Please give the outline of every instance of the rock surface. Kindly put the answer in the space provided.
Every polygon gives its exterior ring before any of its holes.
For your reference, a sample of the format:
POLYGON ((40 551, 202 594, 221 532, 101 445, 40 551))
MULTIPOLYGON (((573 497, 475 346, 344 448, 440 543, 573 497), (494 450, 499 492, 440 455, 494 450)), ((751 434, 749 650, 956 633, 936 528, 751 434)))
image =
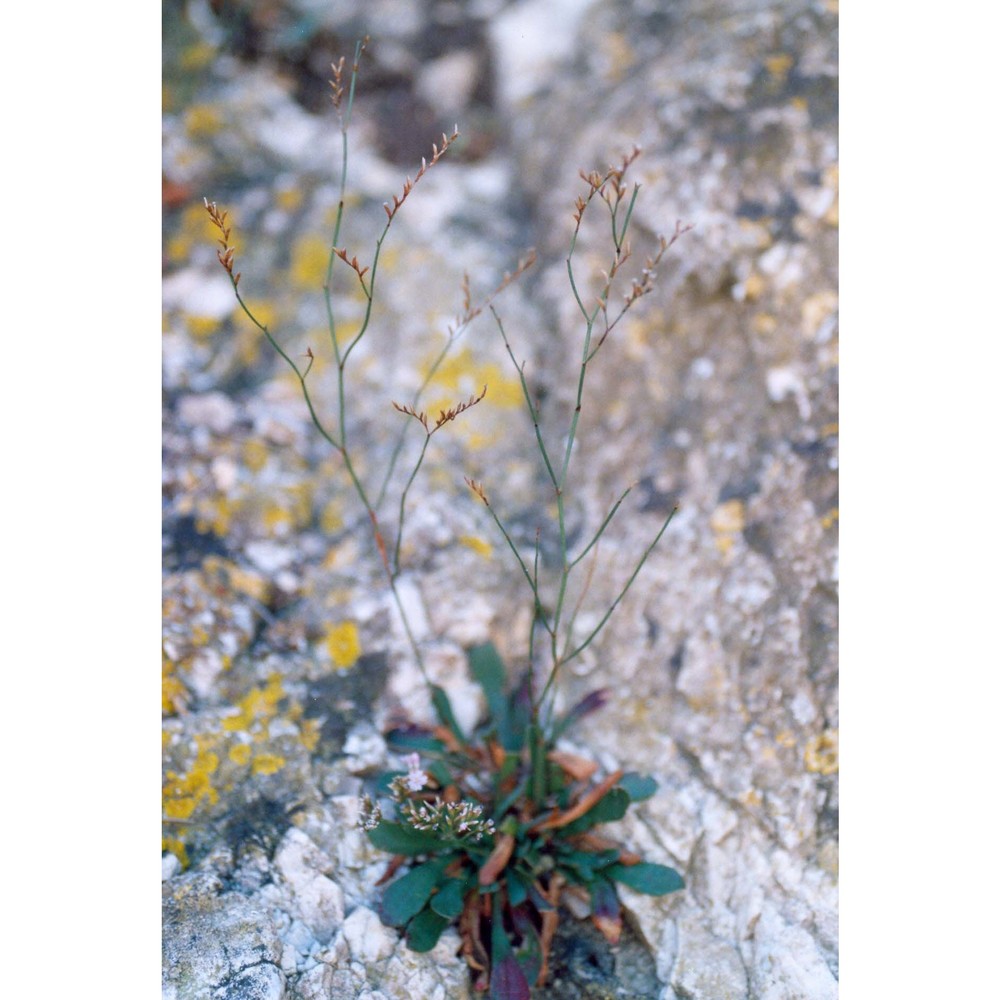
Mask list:
MULTIPOLYGON (((590 368, 568 518, 571 532, 592 533, 625 485, 638 484, 605 539, 579 624, 596 623, 675 502, 681 509, 605 631, 564 680, 566 700, 609 685, 616 697, 572 736, 609 771, 619 765, 653 774, 661 790, 621 823, 621 840, 685 873, 687 891, 660 899, 622 892, 646 952, 648 995, 667 1000, 820 1000, 837 995, 837 159, 836 2, 590 0, 454 3, 364 5, 299 1, 264 5, 225 23, 203 2, 166 5, 164 465, 164 998, 450 998, 471 995, 452 933, 427 957, 411 953, 377 917, 383 858, 356 827, 358 792, 388 760, 379 730, 399 713, 426 718, 431 711, 343 469, 312 428, 297 388, 256 330, 235 312, 200 201, 205 194, 233 214, 242 291, 293 355, 317 354, 312 392, 330 414, 335 386, 320 294, 340 156, 339 132, 325 96, 329 63, 366 30, 373 38, 352 125, 346 247, 364 258, 385 217, 381 207, 456 118, 466 139, 424 178, 392 225, 373 330, 355 352, 353 431, 364 444, 364 476, 383 470, 399 422, 388 401, 409 399, 460 305, 465 270, 477 295, 485 294, 532 244, 540 263, 496 302, 556 441, 572 410, 582 323, 566 284, 565 255, 581 168, 603 167, 638 142, 634 251, 639 258, 679 219, 695 224, 658 268, 658 287, 616 330, 590 368)), ((486 400, 437 437, 408 513, 405 596, 433 674, 469 719, 480 708, 463 667, 462 646, 491 638, 513 662, 525 657, 529 609, 515 566, 462 476, 479 479, 527 546, 549 501, 511 364, 487 315, 462 338, 427 402, 450 405, 490 385, 486 400)), ((344 278, 343 329, 360 320, 361 304, 344 278)), ((596 241, 581 251, 581 270, 603 267, 596 241)))

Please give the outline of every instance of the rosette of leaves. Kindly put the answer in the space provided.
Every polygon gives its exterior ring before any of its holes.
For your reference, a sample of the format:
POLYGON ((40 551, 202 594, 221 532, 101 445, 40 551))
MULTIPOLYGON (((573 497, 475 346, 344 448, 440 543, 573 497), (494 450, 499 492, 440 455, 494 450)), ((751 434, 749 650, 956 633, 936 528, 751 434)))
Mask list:
POLYGON ((652 778, 618 770, 598 781, 596 763, 555 749, 556 742, 573 723, 606 704, 608 691, 596 691, 545 727, 533 719, 528 677, 508 692, 505 668, 494 646, 486 644, 468 650, 469 669, 486 696, 488 717, 471 733, 461 731, 443 689, 434 686, 431 697, 441 723, 432 730, 414 727, 393 730, 387 737, 391 750, 420 757, 419 788, 400 802, 399 791, 406 783, 405 772, 389 772, 379 779, 382 793, 395 789, 396 817, 390 820, 376 813, 367 827, 372 844, 394 855, 382 883, 391 881, 383 896, 382 914, 387 923, 403 928, 411 950, 430 951, 448 926, 456 923, 476 986, 495 1000, 528 1000, 530 987, 545 982, 550 947, 559 919, 559 903, 574 901, 574 912, 586 912, 609 942, 617 944, 623 924, 617 884, 651 895, 663 895, 684 888, 682 876, 670 867, 645 861, 598 832, 599 825, 622 819, 631 803, 650 798, 658 787, 652 778), (453 814, 462 806, 487 819, 472 835, 443 819, 450 807, 453 814))

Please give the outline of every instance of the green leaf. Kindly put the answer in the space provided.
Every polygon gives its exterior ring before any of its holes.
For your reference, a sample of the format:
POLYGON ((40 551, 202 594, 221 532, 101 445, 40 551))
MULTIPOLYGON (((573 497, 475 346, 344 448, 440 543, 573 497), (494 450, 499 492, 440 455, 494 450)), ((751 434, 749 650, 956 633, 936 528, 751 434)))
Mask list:
POLYGON ((652 777, 641 775, 637 772, 628 772, 622 777, 617 786, 625 790, 632 802, 644 801, 654 795, 658 788, 658 784, 652 777))
POLYGON ((442 741, 422 730, 416 729, 397 729, 387 734, 386 741, 388 748, 394 752, 405 751, 419 751, 437 753, 444 753, 446 749, 445 745, 442 741))
POLYGON ((616 862, 620 854, 619 850, 610 850, 598 852, 590 852, 563 850, 558 853, 558 863, 561 869, 571 868, 578 872, 583 881, 588 882, 594 878, 596 872, 616 862))
POLYGON ((383 897, 382 908, 386 922, 395 926, 402 926, 422 910, 429 899, 444 869, 451 860, 450 856, 430 861, 413 868, 406 874, 392 883, 386 890, 383 897))
POLYGON ((429 909, 424 909, 410 921, 406 931, 407 946, 414 952, 426 952, 431 950, 436 944, 444 930, 448 927, 450 920, 429 909))
POLYGON ((631 866, 616 864, 605 869, 604 874, 639 892, 651 895, 664 895, 684 888, 685 884, 680 874, 672 868, 655 863, 642 862, 631 866))
POLYGON ((541 970, 542 962, 542 952, 541 943, 537 930, 528 915, 528 907, 512 908, 511 915, 514 929, 521 939, 521 943, 515 950, 515 954, 529 984, 535 983, 541 970))
POLYGON ((528 730, 529 746, 531 769, 531 799, 536 803, 542 803, 547 795, 546 778, 547 765, 545 740, 541 730, 537 725, 531 724, 528 730))
POLYGON ((602 877, 596 877, 589 886, 591 898, 590 903, 592 913, 595 917, 617 919, 620 915, 620 908, 618 898, 613 883, 602 877))
POLYGON ((448 878, 441 889, 431 897, 430 904, 432 911, 449 920, 455 919, 462 913, 466 894, 470 886, 468 880, 462 879, 448 878))
POLYGON ((528 783, 528 778, 524 777, 511 791, 511 792, 498 802, 494 811, 494 816, 497 821, 501 820, 512 806, 521 799, 527 789, 528 783))
POLYGON ((448 728, 460 744, 465 744, 466 739, 454 715, 447 695, 442 687, 431 684, 431 695, 432 703, 442 724, 448 728))
POLYGON ((570 836, 584 832, 596 825, 620 820, 625 814, 630 803, 630 798, 626 791, 616 785, 605 795, 586 813, 573 822, 562 828, 561 835, 570 836))
POLYGON ((433 853, 449 846, 447 842, 441 840, 429 832, 416 830, 404 825, 383 820, 378 826, 368 832, 368 837, 375 847, 393 854, 410 855, 433 853))
POLYGON ((524 746, 532 716, 531 689, 531 678, 530 673, 526 672, 521 681, 512 693, 509 699, 508 720, 506 730, 500 734, 503 748, 520 753, 524 746))
POLYGON ((490 714, 497 722, 506 715, 507 699, 505 694, 506 672, 501 658, 491 642, 469 648, 467 652, 468 664, 473 677, 483 691, 490 714))
POLYGON ((508 897, 511 907, 517 907, 527 899, 530 882, 526 880, 512 870, 508 869, 507 876, 507 881, 508 897))

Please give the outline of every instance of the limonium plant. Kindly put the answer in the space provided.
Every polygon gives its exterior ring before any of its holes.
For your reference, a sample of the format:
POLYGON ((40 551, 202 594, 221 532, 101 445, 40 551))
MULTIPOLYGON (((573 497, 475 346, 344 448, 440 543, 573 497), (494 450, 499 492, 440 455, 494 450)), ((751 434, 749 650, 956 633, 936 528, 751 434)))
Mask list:
POLYGON ((624 919, 616 885, 658 896, 684 888, 682 876, 672 868, 644 860, 600 831, 601 825, 622 819, 631 804, 651 797, 658 787, 652 778, 621 769, 602 775, 596 762, 569 751, 560 742, 575 723, 606 705, 610 691, 596 690, 566 710, 556 710, 560 674, 592 644, 629 590, 677 509, 661 523, 611 602, 581 631, 578 622, 600 540, 633 489, 624 489, 585 544, 571 544, 567 523, 567 491, 590 367, 620 321, 654 287, 656 267, 686 228, 679 223, 639 268, 632 268, 628 235, 640 187, 625 180, 638 148, 604 171, 580 171, 583 187, 572 206, 574 227, 565 260, 568 291, 579 312, 581 329, 574 408, 554 447, 530 388, 525 363, 519 359, 493 300, 535 262, 531 252, 481 302, 473 302, 469 277, 463 282, 463 309, 411 400, 391 403, 401 420, 383 473, 371 483, 362 479, 358 457, 361 445, 352 435, 345 372, 358 344, 369 333, 379 280, 379 261, 394 220, 418 183, 450 149, 460 133, 444 134, 416 172, 384 206, 386 221, 364 260, 340 244, 348 176, 348 134, 364 41, 357 44, 349 72, 343 58, 333 65, 332 98, 342 133, 340 198, 330 242, 324 294, 337 387, 332 419, 323 415, 308 382, 316 355, 294 357, 281 338, 256 316, 242 293, 227 212, 206 199, 205 207, 219 234, 218 259, 230 278, 238 304, 297 377, 312 423, 340 460, 367 517, 376 553, 417 665, 429 689, 437 724, 397 726, 385 738, 403 767, 383 775, 362 802, 360 821, 372 843, 390 855, 381 904, 383 920, 402 929, 411 950, 430 951, 448 926, 456 925, 475 986, 498 1000, 527 1000, 532 985, 544 984, 561 903, 573 902, 575 912, 586 912, 611 944, 619 941, 624 919), (513 571, 523 579, 532 609, 523 674, 511 678, 495 646, 488 642, 466 650, 470 674, 483 691, 487 715, 469 731, 460 725, 445 690, 431 680, 399 589, 408 498, 435 435, 488 396, 488 388, 433 415, 423 408, 424 393, 459 337, 487 309, 517 375, 531 427, 532 444, 549 486, 559 554, 555 580, 543 579, 537 538, 531 551, 517 543, 491 495, 491 484, 466 478, 469 489, 484 506, 511 555, 513 571), (584 218, 595 212, 605 214, 608 257, 595 294, 577 272, 576 253, 584 218), (339 337, 333 271, 342 266, 360 287, 365 309, 360 327, 349 337, 339 337), (578 597, 570 608, 571 577, 585 573, 578 597))

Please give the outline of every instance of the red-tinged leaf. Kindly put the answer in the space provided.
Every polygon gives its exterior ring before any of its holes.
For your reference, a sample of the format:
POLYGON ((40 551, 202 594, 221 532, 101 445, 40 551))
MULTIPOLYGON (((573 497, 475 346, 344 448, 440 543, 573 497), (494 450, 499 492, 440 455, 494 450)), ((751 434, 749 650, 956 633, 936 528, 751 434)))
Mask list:
POLYGON ((490 976, 490 1000, 530 1000, 530 987, 526 977, 512 949, 503 926, 502 918, 499 913, 494 913, 491 940, 492 964, 490 976))
POLYGON ((622 928, 622 918, 617 894, 612 883, 602 878, 598 878, 591 883, 590 887, 592 918, 594 923, 611 945, 618 945, 622 928))

